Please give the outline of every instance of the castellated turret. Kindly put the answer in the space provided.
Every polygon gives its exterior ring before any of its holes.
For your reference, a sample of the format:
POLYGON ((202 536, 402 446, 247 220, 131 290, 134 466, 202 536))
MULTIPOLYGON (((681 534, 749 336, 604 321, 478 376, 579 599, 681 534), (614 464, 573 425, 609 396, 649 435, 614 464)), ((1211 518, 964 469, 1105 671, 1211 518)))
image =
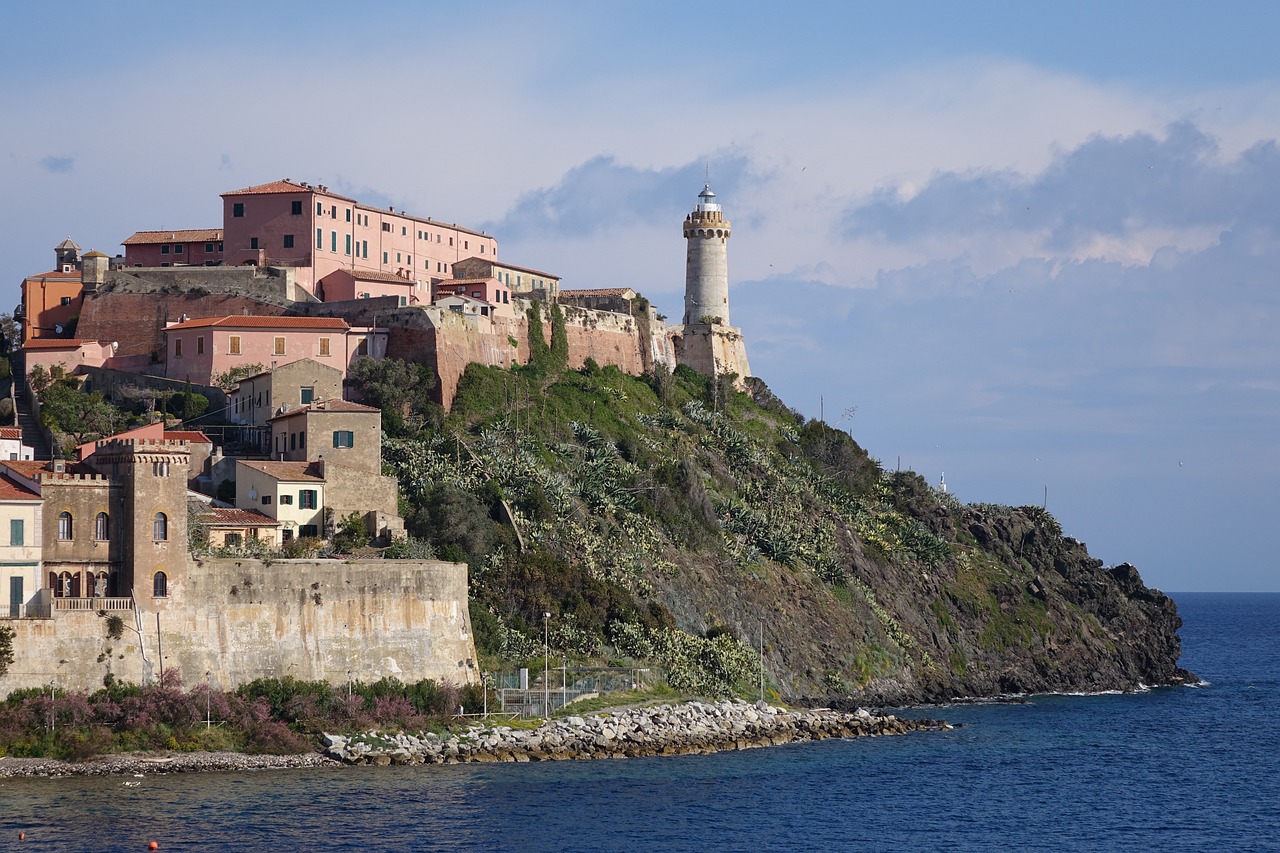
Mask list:
POLYGON ((684 221, 683 230, 687 243, 685 310, 683 321, 684 325, 701 324, 704 317, 716 318, 712 322, 730 326, 728 295, 727 244, 731 231, 730 222, 724 218, 721 208, 710 185, 706 184, 698 197, 700 201, 684 221))

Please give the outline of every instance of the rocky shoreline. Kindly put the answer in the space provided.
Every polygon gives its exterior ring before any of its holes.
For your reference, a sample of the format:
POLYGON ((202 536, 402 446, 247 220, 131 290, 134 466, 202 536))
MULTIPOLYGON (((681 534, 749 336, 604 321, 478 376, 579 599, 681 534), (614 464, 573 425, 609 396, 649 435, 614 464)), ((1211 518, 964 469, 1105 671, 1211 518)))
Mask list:
POLYGON ((865 709, 843 712, 830 709, 790 710, 759 702, 725 701, 653 706, 552 720, 533 729, 476 724, 452 735, 382 733, 374 731, 352 736, 324 735, 324 752, 286 756, 227 753, 176 753, 162 756, 113 755, 78 763, 47 759, 0 758, 0 778, 56 778, 74 776, 141 776, 191 772, 265 770, 370 765, 374 766, 575 760, 703 754, 831 738, 891 735, 951 728, 946 722, 873 714, 865 709))
POLYGON ((901 734, 913 731, 950 729, 946 722, 874 715, 862 708, 849 713, 826 709, 792 711, 759 702, 726 701, 715 703, 696 702, 629 709, 618 713, 568 717, 551 721, 531 730, 475 726, 452 736, 367 733, 353 738, 325 735, 326 755, 348 764, 396 765, 555 761, 701 754, 778 745, 801 741, 901 734))

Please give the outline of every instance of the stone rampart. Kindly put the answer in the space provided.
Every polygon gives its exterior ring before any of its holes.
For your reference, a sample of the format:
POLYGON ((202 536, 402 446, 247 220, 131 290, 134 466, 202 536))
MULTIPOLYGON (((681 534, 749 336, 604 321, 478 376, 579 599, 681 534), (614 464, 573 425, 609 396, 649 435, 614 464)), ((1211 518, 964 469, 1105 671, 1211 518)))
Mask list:
POLYGON ((202 293, 199 289, 181 293, 151 292, 118 292, 86 294, 76 333, 79 337, 119 343, 116 356, 149 356, 158 362, 164 354, 163 328, 168 321, 176 322, 184 315, 191 318, 247 314, 264 315, 278 315, 285 312, 285 303, 276 303, 238 293, 202 293))
POLYGON ((210 671, 213 682, 227 689, 260 677, 284 677, 345 683, 349 670, 358 681, 373 681, 388 675, 409 683, 425 678, 462 684, 478 680, 468 607, 466 565, 436 561, 394 560, 262 560, 221 558, 191 560, 179 590, 177 583, 168 598, 152 598, 138 590, 138 612, 120 612, 126 623, 119 639, 108 638, 108 620, 92 610, 55 611, 52 619, 3 620, 15 630, 13 663, 0 681, 0 698, 17 688, 48 686, 55 680, 60 689, 92 690, 102 686, 105 677, 139 683, 159 677, 161 670, 180 669, 186 683, 195 683, 210 671))

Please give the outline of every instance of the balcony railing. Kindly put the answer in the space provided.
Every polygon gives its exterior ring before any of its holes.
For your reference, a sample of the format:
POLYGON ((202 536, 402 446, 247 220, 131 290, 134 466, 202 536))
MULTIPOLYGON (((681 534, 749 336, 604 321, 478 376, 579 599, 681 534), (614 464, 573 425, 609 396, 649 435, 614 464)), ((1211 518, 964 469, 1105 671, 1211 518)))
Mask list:
POLYGON ((133 609, 132 598, 110 597, 76 598, 66 597, 58 597, 53 599, 54 609, 60 611, 128 611, 133 609))
POLYGON ((33 619, 38 618, 47 619, 52 617, 51 608, 47 603, 36 603, 32 604, 21 604, 0 609, 0 619, 33 619))

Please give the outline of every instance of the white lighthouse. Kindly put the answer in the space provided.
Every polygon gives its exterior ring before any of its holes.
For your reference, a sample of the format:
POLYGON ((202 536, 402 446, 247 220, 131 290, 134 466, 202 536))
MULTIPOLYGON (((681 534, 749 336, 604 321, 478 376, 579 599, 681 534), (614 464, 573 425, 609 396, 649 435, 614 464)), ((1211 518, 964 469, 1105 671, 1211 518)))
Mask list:
POLYGON ((684 221, 683 230, 687 243, 685 310, 683 321, 684 325, 703 324, 705 318, 716 318, 710 322, 730 326, 728 295, 727 244, 731 231, 730 222, 725 219, 715 194, 707 183, 698 197, 699 201, 684 221))

